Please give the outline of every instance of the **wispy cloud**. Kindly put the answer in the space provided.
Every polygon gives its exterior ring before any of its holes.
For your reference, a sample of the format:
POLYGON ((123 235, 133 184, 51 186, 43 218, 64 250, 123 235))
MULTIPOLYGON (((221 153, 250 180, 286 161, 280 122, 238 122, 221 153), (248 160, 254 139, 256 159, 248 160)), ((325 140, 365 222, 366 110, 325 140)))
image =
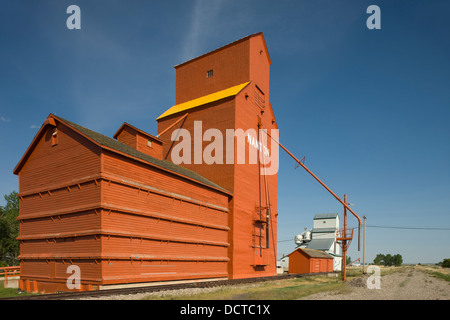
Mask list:
POLYGON ((7 123, 11 121, 11 119, 10 118, 6 118, 2 116, 0 116, 0 121, 4 123, 7 123))
POLYGON ((40 127, 38 125, 34 125, 34 124, 30 126, 30 129, 36 129, 40 127))
POLYGON ((186 61, 199 55, 202 50, 202 43, 214 29, 214 26, 224 6, 225 2, 224 0, 211 1, 209 0, 196 0, 193 7, 190 26, 183 48, 183 59, 186 61))

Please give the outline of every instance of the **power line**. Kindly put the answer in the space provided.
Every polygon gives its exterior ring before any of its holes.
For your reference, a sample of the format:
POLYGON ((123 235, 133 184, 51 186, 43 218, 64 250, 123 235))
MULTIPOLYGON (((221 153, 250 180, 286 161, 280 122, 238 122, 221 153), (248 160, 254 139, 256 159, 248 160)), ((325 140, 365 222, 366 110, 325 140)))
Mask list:
POLYGON ((286 242, 290 241, 289 242, 294 241, 294 239, 293 239, 290 239, 286 240, 281 240, 277 241, 277 243, 286 242))
MULTIPOLYGON (((450 231, 450 227, 418 227, 398 226, 391 226, 373 225, 366 225, 366 228, 378 228, 397 229, 402 229, 419 230, 423 230, 450 231)), ((358 227, 359 226, 356 226, 352 227, 348 227, 348 229, 357 229, 358 227)))
POLYGON ((450 228, 448 227, 411 227, 393 226, 384 226, 370 225, 366 225, 366 227, 375 228, 382 228, 399 229, 403 229, 422 230, 443 230, 450 231, 450 228))
MULTIPOLYGON (((395 226, 390 226, 372 225, 366 225, 366 228, 378 228, 395 229, 414 230, 425 230, 444 231, 450 231, 450 227, 415 227, 395 226)), ((290 239, 289 239, 277 241, 277 243, 287 242, 292 241, 294 241, 294 238, 290 239)), ((358 226, 352 228, 354 229, 358 228, 358 226)), ((352 229, 351 227, 347 229, 352 229)))

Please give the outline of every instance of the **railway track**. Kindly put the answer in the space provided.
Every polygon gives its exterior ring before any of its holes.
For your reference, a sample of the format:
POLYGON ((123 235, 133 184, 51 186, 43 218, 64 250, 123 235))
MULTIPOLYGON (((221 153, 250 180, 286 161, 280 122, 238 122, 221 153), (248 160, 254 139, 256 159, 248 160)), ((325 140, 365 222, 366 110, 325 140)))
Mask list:
POLYGON ((39 294, 35 295, 0 298, 0 300, 59 300, 78 299, 90 297, 137 294, 140 293, 149 293, 170 290, 176 290, 192 288, 207 288, 223 286, 229 286, 262 282, 277 280, 289 279, 302 277, 306 277, 316 275, 327 274, 329 273, 314 273, 310 274, 281 275, 266 277, 239 279, 209 281, 193 282, 185 283, 136 287, 130 288, 110 289, 90 291, 72 292, 65 292, 50 294, 39 294))

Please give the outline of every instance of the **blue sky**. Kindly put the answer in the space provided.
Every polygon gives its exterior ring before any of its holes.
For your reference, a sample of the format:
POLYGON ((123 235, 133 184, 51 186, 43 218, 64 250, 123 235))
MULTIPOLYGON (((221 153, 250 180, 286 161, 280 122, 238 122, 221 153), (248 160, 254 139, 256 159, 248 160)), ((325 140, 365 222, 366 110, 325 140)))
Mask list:
MULTIPOLYGON (((450 29, 448 21, 449 1, 354 0, 350 1, 268 1, 264 0, 196 1, 81 1, 2 1, 0 22, 0 195, 18 190, 17 178, 12 172, 48 114, 53 113, 111 137, 125 120, 150 133, 156 133, 156 117, 175 103, 175 73, 173 66, 253 33, 263 31, 272 61, 270 97, 280 130, 280 141, 299 158, 306 156, 305 164, 342 198, 346 192, 356 214, 367 216, 366 243, 366 260, 371 262, 377 253, 401 253, 405 262, 438 262, 450 257, 450 230, 378 228, 374 226, 429 227, 450 228, 450 29), (66 9, 71 3, 81 7, 81 30, 68 30, 66 9), (368 30, 366 8, 373 3, 381 8, 381 30, 368 30)), ((314 214, 321 213, 342 212, 342 206, 302 168, 297 168, 288 155, 280 151, 278 226, 279 254, 289 253, 296 247, 291 239, 306 227, 311 229, 314 214)), ((348 254, 353 258, 363 257, 354 240, 348 254)), ((349 224, 355 226, 357 221, 350 217, 349 224)))

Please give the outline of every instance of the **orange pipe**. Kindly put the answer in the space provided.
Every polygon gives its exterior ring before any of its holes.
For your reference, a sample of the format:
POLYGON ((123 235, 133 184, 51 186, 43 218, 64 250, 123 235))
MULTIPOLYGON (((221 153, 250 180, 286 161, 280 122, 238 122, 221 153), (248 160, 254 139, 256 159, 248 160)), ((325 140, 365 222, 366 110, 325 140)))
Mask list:
MULTIPOLYGON (((357 219, 358 221, 359 227, 361 226, 361 218, 348 206, 346 202, 343 201, 328 187, 313 173, 299 160, 290 152, 278 141, 273 138, 267 131, 268 130, 264 130, 267 134, 270 137, 285 151, 300 165, 312 176, 328 191, 343 205, 345 209, 349 210, 357 219)), ((359 249, 359 241, 358 243, 358 251, 359 249)))
POLYGON ((326 189, 346 208, 347 209, 357 218, 359 225, 361 225, 361 220, 359 216, 343 201, 329 188, 301 162, 280 143, 278 141, 279 146, 284 150, 295 160, 309 173, 326 189))

